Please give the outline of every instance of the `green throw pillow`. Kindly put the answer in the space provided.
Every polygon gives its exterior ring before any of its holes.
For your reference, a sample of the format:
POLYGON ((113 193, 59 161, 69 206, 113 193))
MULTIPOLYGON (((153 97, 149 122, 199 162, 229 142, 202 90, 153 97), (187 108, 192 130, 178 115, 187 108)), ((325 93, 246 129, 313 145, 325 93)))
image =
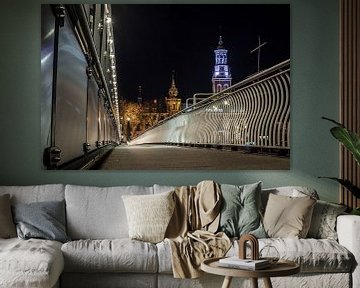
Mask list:
POLYGON ((251 234, 259 238, 266 238, 266 234, 262 224, 260 210, 261 182, 256 182, 258 183, 240 186, 224 184, 221 185, 221 190, 223 199, 220 217, 219 231, 225 232, 230 237, 239 237, 244 234, 251 234))

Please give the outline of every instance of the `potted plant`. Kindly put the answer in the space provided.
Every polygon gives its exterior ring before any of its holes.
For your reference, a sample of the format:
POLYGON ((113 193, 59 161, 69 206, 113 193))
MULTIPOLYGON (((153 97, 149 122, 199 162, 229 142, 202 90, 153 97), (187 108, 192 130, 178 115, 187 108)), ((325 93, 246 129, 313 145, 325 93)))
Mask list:
MULTIPOLYGON (((330 129, 331 134, 339 141, 344 145, 346 149, 350 151, 358 165, 360 165, 360 137, 354 132, 348 129, 342 124, 331 119, 325 117, 321 117, 337 125, 330 129)), ((342 179, 334 177, 319 177, 322 178, 327 178, 338 182, 353 194, 356 198, 360 198, 360 188, 353 184, 350 180, 346 179, 342 179)), ((353 209, 352 214, 360 215, 360 207, 353 209)))

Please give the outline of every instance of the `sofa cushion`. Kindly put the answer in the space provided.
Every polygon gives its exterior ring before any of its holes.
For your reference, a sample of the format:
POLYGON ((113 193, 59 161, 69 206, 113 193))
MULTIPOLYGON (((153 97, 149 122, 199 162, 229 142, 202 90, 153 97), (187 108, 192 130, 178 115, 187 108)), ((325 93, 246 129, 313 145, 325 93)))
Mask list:
POLYGON ((326 238, 330 239, 337 240, 336 223, 337 217, 345 212, 347 208, 345 205, 341 205, 318 200, 315 205, 313 213, 310 228, 307 237, 311 238, 322 239, 326 239, 326 238))
POLYGON ((66 185, 65 192, 68 235, 72 239, 105 239, 128 238, 128 227, 125 209, 122 199, 122 195, 141 195, 146 194, 148 195, 153 193, 153 187, 133 186, 103 187, 105 188, 90 186, 66 185))
POLYGON ((244 234, 250 233, 259 238, 265 238, 266 234, 262 224, 260 212, 260 204, 261 182, 240 186, 225 184, 221 184, 222 200, 222 206, 220 214, 220 222, 218 231, 225 232, 230 237, 239 237, 244 234))
POLYGON ((310 196, 310 197, 315 199, 319 199, 319 197, 315 189, 309 187, 301 186, 281 186, 283 187, 279 187, 263 189, 261 195, 261 199, 262 211, 265 212, 265 210, 270 193, 271 194, 286 196, 293 197, 303 197, 310 196))
POLYGON ((164 238, 165 233, 170 220, 173 214, 175 206, 175 201, 173 195, 173 191, 162 193, 154 195, 123 195, 123 199, 126 212, 129 229, 129 238, 154 243, 161 242, 164 238))
MULTIPOLYGON (((259 240, 259 251, 266 245, 275 247, 279 254, 280 258, 294 261, 300 265, 301 269, 301 273, 349 273, 354 265, 354 259, 352 254, 344 247, 334 240, 326 239, 318 239, 282 238, 264 238, 259 240)), ((157 244, 159 267, 159 273, 164 274, 172 274, 171 255, 171 249, 168 241, 164 241, 157 244)), ((238 255, 239 250, 238 241, 234 241, 232 246, 227 253, 226 256, 233 256, 238 255)), ((251 257, 250 246, 247 250, 248 257, 251 257)))
POLYGON ((60 201, 49 201, 29 203, 28 204, 20 203, 14 205, 13 208, 14 220, 16 224, 17 232, 18 236, 23 239, 37 238, 51 240, 55 240, 61 242, 65 242, 70 240, 66 233, 65 222, 66 222, 65 215, 65 200, 60 201))
POLYGON ((306 239, 292 238, 269 238, 265 239, 260 239, 259 248, 260 250, 266 245, 275 247, 279 254, 280 258, 294 261, 301 266, 301 272, 313 272, 311 273, 320 272, 332 272, 336 273, 343 272, 350 272, 353 266, 354 261, 353 256, 346 248, 334 240, 324 239, 314 239, 310 238, 306 239))
POLYGON ((28 203, 44 201, 59 201, 64 200, 64 196, 65 186, 62 184, 46 184, 42 185, 38 185, 18 186, 0 186, 0 195, 6 194, 10 195, 11 204, 22 203, 28 203))
POLYGON ((5 194, 0 196, 0 238, 9 238, 16 237, 16 231, 11 211, 10 197, 9 194, 5 194))
POLYGON ((308 196, 304 197, 294 197, 282 196, 274 194, 270 194, 266 208, 263 221, 266 232, 269 237, 281 237, 285 238, 290 237, 298 237, 305 238, 308 232, 310 225, 312 213, 316 200, 308 196))
MULTIPOLYGON (((277 255, 281 259, 285 259, 294 261, 300 265, 301 269, 301 273, 349 273, 354 265, 354 257, 346 248, 334 240, 326 239, 315 239, 309 238, 305 239, 297 238, 264 238, 259 240, 259 251, 265 246, 275 247, 277 251, 277 255)), ((239 249, 238 242, 235 240, 232 246, 227 253, 226 256, 234 256, 238 254, 239 249)), ((247 251, 247 257, 251 257, 250 247, 248 244, 247 251)), ((268 255, 271 256, 277 256, 275 255, 268 255)), ((273 251, 272 249, 267 251, 273 251)))
POLYGON ((61 242, 37 239, 24 240, 16 238, 11 239, 0 239, 0 287, 16 287, 20 288, 25 287, 52 287, 54 286, 63 270, 64 264, 64 260, 61 251, 61 242))
POLYGON ((158 267, 156 246, 151 243, 128 239, 85 240, 72 241, 64 244, 61 249, 63 253, 65 262, 65 272, 120 272, 143 273, 155 273, 158 267))
POLYGON ((176 186, 174 186, 164 185, 155 184, 153 185, 154 193, 155 194, 163 193, 173 191, 178 187, 176 186))

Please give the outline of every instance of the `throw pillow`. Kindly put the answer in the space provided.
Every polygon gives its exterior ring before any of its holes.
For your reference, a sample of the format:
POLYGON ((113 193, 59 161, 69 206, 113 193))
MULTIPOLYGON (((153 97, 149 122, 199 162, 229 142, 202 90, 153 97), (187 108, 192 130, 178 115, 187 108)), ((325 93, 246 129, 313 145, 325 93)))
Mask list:
POLYGON ((12 216, 11 211, 10 197, 9 194, 5 194, 1 196, 0 197, 0 238, 11 238, 16 237, 16 231, 12 216))
POLYGON ((262 224, 262 220, 260 214, 261 181, 256 183, 247 185, 239 186, 224 184, 221 185, 222 199, 222 208, 220 214, 220 222, 218 230, 226 233, 230 237, 239 237, 244 234, 250 233, 259 238, 265 238, 266 234, 262 224))
POLYGON ((318 239, 328 239, 337 240, 336 224, 336 220, 338 216, 346 211, 347 207, 343 205, 336 204, 318 200, 315 204, 310 227, 308 234, 308 237, 318 239))
POLYGON ((45 202, 37 202, 26 204, 15 204, 13 207, 13 214, 16 225, 18 237, 24 239, 36 238, 59 241, 64 243, 70 240, 65 231, 65 201, 47 201, 45 202))
POLYGON ((290 238, 297 237, 302 238, 306 238, 309 228, 313 210, 316 200, 308 196, 304 197, 296 197, 282 196, 273 194, 269 194, 269 197, 264 216, 264 227, 269 237, 290 238))
POLYGON ((174 211, 175 203, 173 196, 174 191, 173 191, 151 195, 126 195, 122 196, 128 221, 129 233, 129 238, 154 243, 161 242, 164 238, 167 227, 174 211))

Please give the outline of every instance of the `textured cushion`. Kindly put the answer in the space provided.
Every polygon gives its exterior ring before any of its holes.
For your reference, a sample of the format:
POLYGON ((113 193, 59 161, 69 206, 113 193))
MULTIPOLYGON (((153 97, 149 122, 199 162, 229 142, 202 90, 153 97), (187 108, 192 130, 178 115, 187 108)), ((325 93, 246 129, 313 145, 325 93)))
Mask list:
POLYGON ((65 242, 71 239, 66 235, 65 226, 65 201, 47 201, 45 202, 37 202, 26 204, 15 204, 13 207, 14 220, 16 224, 18 237, 24 239, 37 238, 65 242))
MULTIPOLYGON (((300 265, 302 273, 313 273, 317 272, 324 273, 333 273, 350 272, 353 266, 354 261, 353 256, 346 248, 334 240, 324 239, 318 239, 280 238, 263 238, 259 240, 259 249, 261 250, 265 245, 275 247, 279 254, 280 258, 294 261, 300 265)), ((171 248, 168 241, 164 241, 156 244, 158 252, 159 272, 161 274, 168 274, 172 273, 171 254, 171 248)), ((239 248, 238 241, 234 241, 232 246, 227 253, 226 256, 233 256, 238 255, 239 248)), ((248 249, 247 253, 250 258, 250 249, 248 249)))
POLYGON ((22 203, 42 202, 47 201, 59 201, 64 200, 64 196, 65 186, 62 184, 46 184, 42 185, 38 185, 18 186, 0 186, 0 195, 6 194, 10 195, 11 204, 22 203))
POLYGON ((316 200, 308 196, 304 197, 295 197, 281 196, 273 194, 270 194, 266 208, 263 222, 266 232, 269 237, 281 237, 285 238, 290 237, 296 237, 305 238, 309 230, 312 213, 316 200))
POLYGON ((124 195, 123 197, 129 228, 129 238, 156 243, 163 240, 168 225, 174 211, 175 203, 173 196, 173 191, 152 195, 124 195))
POLYGON ((158 267, 157 262, 157 256, 156 246, 153 244, 124 238, 120 239, 88 240, 81 240, 68 242, 63 245, 61 249, 63 253, 65 262, 65 272, 86 272, 90 273, 101 272, 120 272, 143 273, 155 273, 158 267))
POLYGON ((220 224, 218 230, 226 233, 230 237, 238 237, 249 232, 259 238, 266 237, 266 234, 263 227, 259 210, 260 208, 260 204, 261 182, 240 186, 224 184, 221 185, 222 199, 222 208, 220 214, 220 224))
POLYGON ((9 194, 5 194, 5 195, 0 196, 0 238, 9 238, 16 237, 16 231, 11 211, 11 207, 9 194))
POLYGON ((16 238, 12 238, 10 239, 0 239, 0 287, 12 287, 16 288, 31 287, 53 287, 57 281, 64 267, 64 259, 61 250, 61 242, 37 239, 24 240, 16 238))
POLYGON ((326 238, 330 239, 337 240, 336 224, 336 220, 339 215, 344 213, 347 208, 346 206, 333 203, 326 202, 324 201, 318 200, 314 207, 310 228, 307 237, 319 239, 326 239, 326 238))
POLYGON ((265 239, 260 239, 259 244, 259 250, 266 245, 275 247, 279 254, 280 258, 294 261, 301 266, 301 272, 331 272, 337 273, 344 272, 350 272, 352 268, 354 259, 352 254, 343 246, 334 240, 324 239, 314 239, 310 238, 306 239, 292 238, 269 238, 265 239))
POLYGON ((122 199, 122 195, 126 195, 131 194, 135 195, 148 194, 153 194, 153 187, 133 186, 101 187, 88 186, 66 185, 65 192, 68 235, 73 239, 103 239, 128 238, 128 228, 125 210, 122 199))

